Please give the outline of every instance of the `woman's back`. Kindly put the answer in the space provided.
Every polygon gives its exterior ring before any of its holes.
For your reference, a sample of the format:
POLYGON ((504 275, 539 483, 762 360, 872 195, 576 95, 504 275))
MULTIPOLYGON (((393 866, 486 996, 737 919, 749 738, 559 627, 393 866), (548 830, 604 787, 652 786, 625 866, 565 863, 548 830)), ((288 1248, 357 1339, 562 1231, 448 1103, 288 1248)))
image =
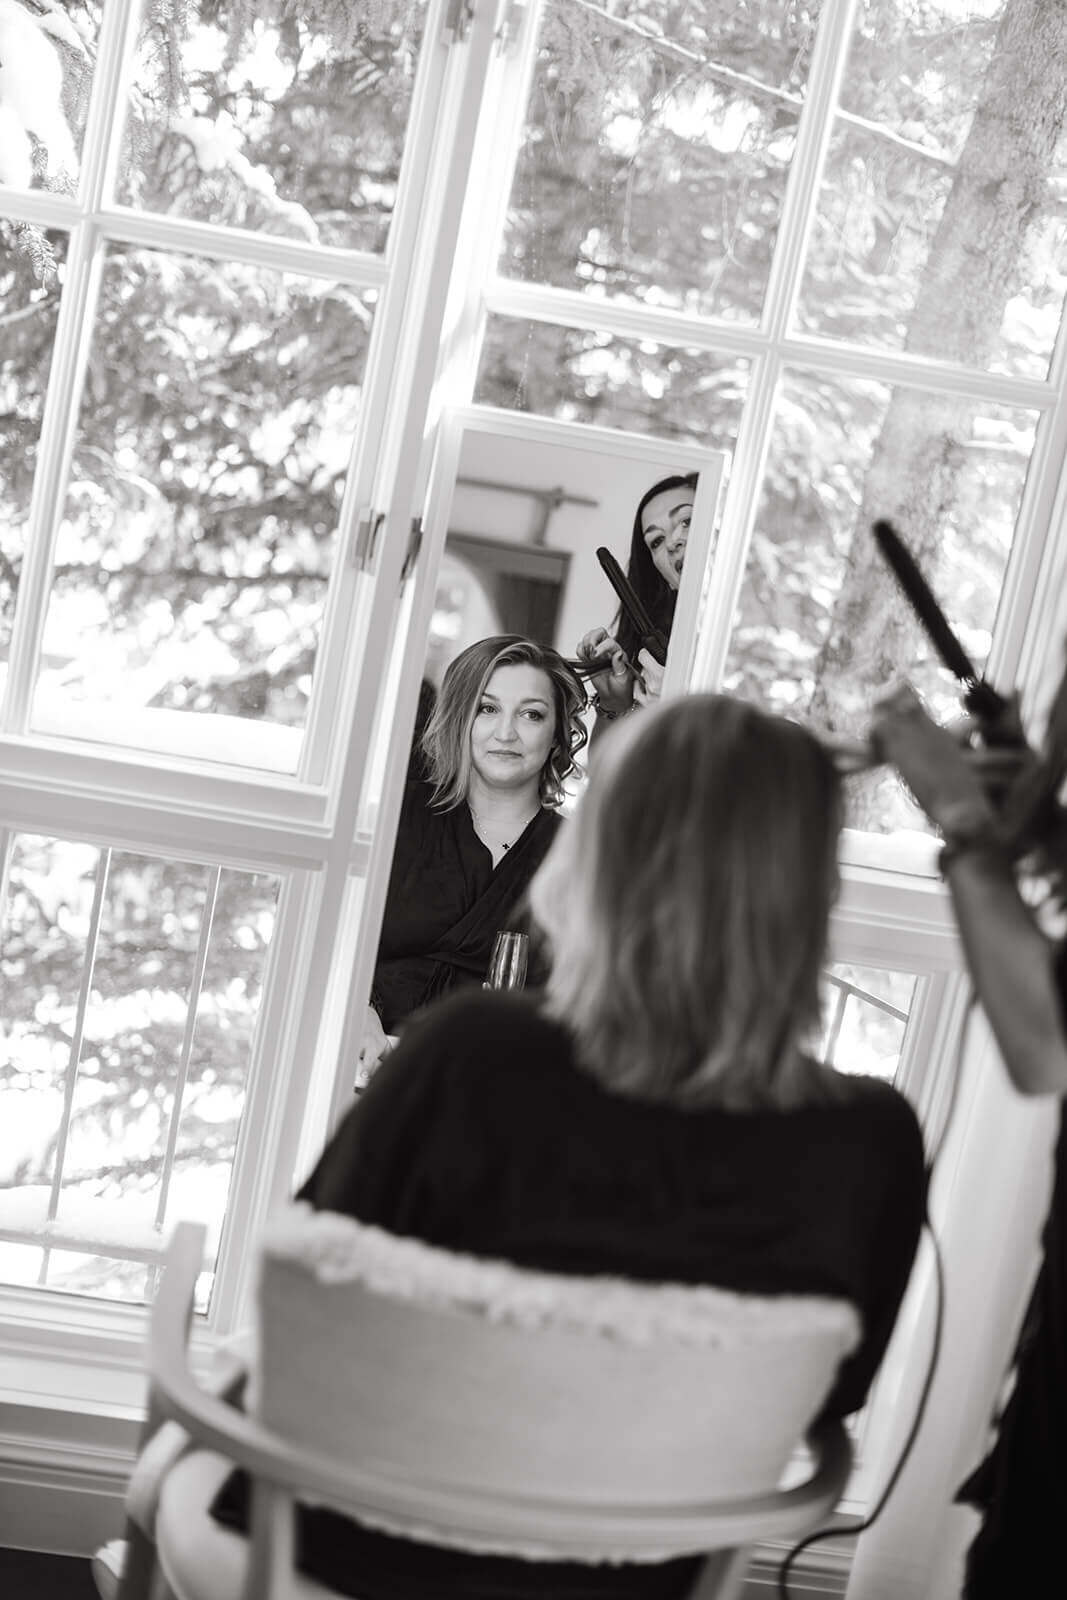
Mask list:
POLYGON ((576 1064, 573 1037, 528 997, 482 992, 452 996, 412 1029, 331 1143, 301 1195, 311 1202, 441 1246, 548 1270, 617 1274, 645 1280, 711 1284, 752 1293, 822 1293, 852 1300, 864 1316, 864 1339, 827 1404, 828 1415, 857 1409, 880 1359, 911 1267, 924 1212, 925 1186, 921 1135, 914 1114, 900 1093, 875 1079, 838 1077, 841 1092, 797 1108, 738 1112, 644 1101, 604 1089, 576 1064))
MULTIPOLYGON (((710 1284, 743 1292, 839 1295, 859 1308, 864 1330, 861 1346, 844 1365, 824 1413, 843 1416, 861 1405, 889 1337, 916 1250, 926 1200, 922 1142, 915 1116, 900 1094, 876 1080, 857 1078, 801 1107, 740 1112, 643 1101, 605 1089, 577 1064, 573 1036, 527 997, 489 992, 454 995, 414 1024, 338 1131, 300 1195, 311 1203, 438 1245, 545 1270, 616 1275, 647 1281, 710 1284)), ((416 1600, 429 1579, 436 1595, 637 1597, 684 1596, 694 1576, 694 1563, 587 1569, 419 1549, 320 1512, 305 1531, 319 1577, 367 1600, 416 1600)))

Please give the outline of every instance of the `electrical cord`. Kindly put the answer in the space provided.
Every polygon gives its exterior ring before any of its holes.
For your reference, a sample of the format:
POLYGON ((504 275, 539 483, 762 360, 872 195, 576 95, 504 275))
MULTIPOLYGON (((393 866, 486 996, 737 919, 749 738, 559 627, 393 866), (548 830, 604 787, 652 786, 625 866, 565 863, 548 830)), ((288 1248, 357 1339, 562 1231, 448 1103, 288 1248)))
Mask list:
POLYGON ((866 1518, 857 1526, 825 1527, 816 1530, 794 1545, 780 1563, 778 1574, 778 1594, 781 1600, 790 1600, 788 1581, 789 1572, 798 1556, 811 1545, 833 1538, 853 1537, 868 1531, 878 1519, 894 1490, 913 1447, 922 1423, 940 1355, 944 1315, 944 1266, 938 1241, 927 1219, 925 1226, 930 1238, 934 1254, 936 1287, 936 1311, 930 1358, 915 1415, 899 1457, 876 1505, 866 1518))
MULTIPOLYGON (((779 1565, 777 1584, 778 1600, 791 1600, 788 1581, 790 1571, 800 1554, 814 1544, 834 1538, 855 1537, 869 1530, 880 1517, 898 1482, 911 1453, 923 1422, 941 1352, 945 1305, 945 1271, 939 1242, 927 1215, 923 1223, 933 1249, 936 1293, 934 1325, 929 1359, 914 1417, 899 1456, 876 1504, 860 1524, 846 1527, 824 1526, 807 1535, 790 1549, 779 1565)), ((958 1100, 964 1052, 976 1001, 973 986, 969 993, 956 1051, 947 1110, 940 1134, 927 1168, 928 1188, 954 1118, 958 1100)))

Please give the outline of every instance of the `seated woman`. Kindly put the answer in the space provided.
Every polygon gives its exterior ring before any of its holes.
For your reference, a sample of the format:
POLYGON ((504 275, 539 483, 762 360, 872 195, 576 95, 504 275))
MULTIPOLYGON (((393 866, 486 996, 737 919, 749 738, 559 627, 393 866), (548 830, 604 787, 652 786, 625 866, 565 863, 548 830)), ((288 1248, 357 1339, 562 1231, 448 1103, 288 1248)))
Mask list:
MULTIPOLYGON (((912 1266, 925 1207, 924 1157, 918 1122, 904 1097, 882 1081, 840 1074, 816 1061, 805 1048, 818 1022, 842 805, 839 779, 827 753, 805 729, 726 697, 691 695, 630 720, 605 746, 574 820, 560 831, 531 889, 532 911, 548 935, 552 969, 543 995, 474 990, 441 1001, 413 1023, 333 1137, 300 1195, 311 1204, 438 1245, 539 1269, 721 1287, 756 1294, 815 1294, 845 1298, 861 1313, 863 1340, 841 1368, 824 1413, 835 1418, 860 1408, 886 1346, 912 1266)), ((422 1596, 675 1596, 685 1594, 696 1570, 693 1561, 589 1568, 470 1555, 370 1532, 337 1515, 309 1511, 304 1543, 309 1568, 336 1589, 372 1600, 422 1596)))
POLYGON ((522 900, 558 829, 565 779, 577 770, 576 756, 588 738, 581 718, 586 696, 577 678, 556 651, 512 634, 483 639, 466 649, 449 665, 422 738, 426 777, 409 779, 404 794, 360 1064, 362 1075, 374 1067, 409 1014, 457 985, 483 983, 496 932, 514 925, 522 900))
MULTIPOLYGON (((667 476, 652 485, 639 502, 635 513, 626 575, 656 626, 669 637, 682 572, 698 479, 696 473, 667 476)), ((577 644, 577 656, 584 661, 610 656, 610 667, 592 677, 597 728, 639 705, 658 699, 664 670, 647 649, 642 649, 635 625, 621 608, 610 631, 602 627, 590 629, 577 644)))

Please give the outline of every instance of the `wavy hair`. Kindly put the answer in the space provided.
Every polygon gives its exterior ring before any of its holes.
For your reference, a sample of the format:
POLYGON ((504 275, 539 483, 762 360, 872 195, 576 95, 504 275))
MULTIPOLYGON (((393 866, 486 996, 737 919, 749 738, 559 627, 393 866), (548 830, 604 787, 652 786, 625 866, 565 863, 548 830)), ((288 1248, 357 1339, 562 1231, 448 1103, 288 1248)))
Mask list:
POLYGON ((551 749, 540 776, 540 804, 554 809, 563 803, 565 780, 582 770, 576 757, 589 738, 581 713, 586 705, 586 692, 572 669, 554 649, 517 635, 499 635, 480 640, 461 652, 449 665, 421 741, 428 779, 433 785, 432 805, 440 811, 452 810, 466 799, 471 773, 471 730, 488 683, 498 666, 529 665, 543 671, 551 681, 556 726, 551 749))
POLYGON ((605 741, 576 816, 560 834, 530 888, 532 913, 548 938, 552 959, 547 1008, 573 1030, 581 1065, 611 1090, 641 1098, 738 1109, 791 1104, 811 1094, 811 1071, 801 1052, 821 1014, 820 976, 837 882, 837 849, 842 817, 841 783, 828 753, 806 729, 725 695, 680 697, 624 724, 605 741))
MULTIPOLYGON (((695 471, 690 473, 669 475, 652 485, 641 498, 635 512, 627 568, 627 576, 656 626, 669 636, 672 625, 677 595, 669 586, 655 566, 644 537, 642 518, 645 507, 659 494, 675 488, 689 488, 695 492, 699 475, 695 471)), ((635 660, 640 644, 637 631, 625 612, 620 609, 613 629, 619 644, 630 660, 635 660)))

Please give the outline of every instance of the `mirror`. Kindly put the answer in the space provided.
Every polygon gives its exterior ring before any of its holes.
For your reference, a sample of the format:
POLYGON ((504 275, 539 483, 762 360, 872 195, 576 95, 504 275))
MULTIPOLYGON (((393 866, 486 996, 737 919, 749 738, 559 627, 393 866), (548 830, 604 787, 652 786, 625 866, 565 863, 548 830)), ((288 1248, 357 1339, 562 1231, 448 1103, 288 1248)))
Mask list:
POLYGON ((698 485, 670 643, 663 693, 682 692, 688 681, 702 599, 707 581, 724 460, 720 452, 602 429, 468 407, 457 412, 446 425, 428 501, 425 533, 431 570, 433 549, 442 550, 429 617, 425 675, 437 687, 448 663, 470 643, 494 633, 522 633, 573 657, 578 640, 593 626, 610 627, 619 608, 616 597, 596 558, 597 547, 606 546, 626 570, 636 506, 650 487, 665 476, 698 473, 698 485))
MULTIPOLYGON (((494 634, 518 633, 573 659, 579 638, 596 626, 611 627, 619 602, 595 555, 603 545, 626 570, 637 505, 662 478, 697 474, 662 687, 664 696, 686 691, 713 548, 713 532, 724 462, 720 452, 469 406, 448 415, 442 424, 426 495, 424 525, 415 527, 400 598, 394 649, 386 671, 368 805, 377 805, 389 770, 394 781, 426 778, 418 737, 449 663, 468 647, 494 634), (391 729, 412 728, 415 733, 398 752, 391 729), (426 641, 425 652, 412 652, 411 640, 426 641)), ((359 1008, 353 1050, 362 1083, 412 1015, 452 987, 488 982, 495 939, 504 931, 520 932, 525 891, 561 822, 558 788, 539 789, 554 726, 552 686, 537 666, 503 666, 481 697, 480 721, 470 733, 465 798, 432 806, 425 781, 406 783, 400 804, 398 832, 374 967, 369 1010, 359 1008)), ((680 535, 672 533, 674 573, 681 558, 680 535)), ((563 789, 567 799, 577 790, 573 776, 563 789)))

